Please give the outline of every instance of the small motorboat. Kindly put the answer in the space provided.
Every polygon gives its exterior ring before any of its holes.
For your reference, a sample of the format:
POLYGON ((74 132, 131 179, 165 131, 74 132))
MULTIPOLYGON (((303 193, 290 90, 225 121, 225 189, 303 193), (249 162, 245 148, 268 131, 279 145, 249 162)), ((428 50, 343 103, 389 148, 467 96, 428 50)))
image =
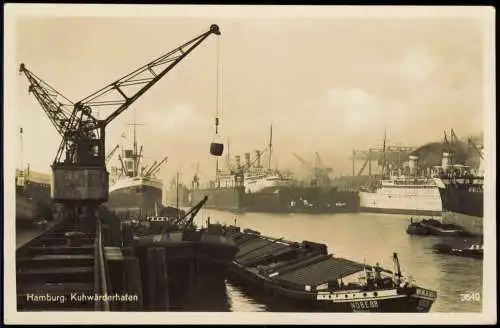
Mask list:
POLYGON ((484 248, 482 244, 474 242, 470 243, 467 243, 460 245, 449 243, 438 243, 433 246, 433 248, 436 253, 452 255, 481 259, 483 258, 484 248))

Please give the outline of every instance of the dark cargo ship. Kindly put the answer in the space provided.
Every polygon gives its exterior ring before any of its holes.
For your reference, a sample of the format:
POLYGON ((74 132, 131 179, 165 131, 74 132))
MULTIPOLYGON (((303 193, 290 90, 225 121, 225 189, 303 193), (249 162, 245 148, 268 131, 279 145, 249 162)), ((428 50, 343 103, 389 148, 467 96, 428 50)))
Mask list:
POLYGON ((470 165, 456 164, 452 164, 452 153, 443 153, 443 161, 442 170, 436 179, 442 201, 443 211, 443 222, 447 224, 454 224, 463 228, 468 232, 475 235, 483 236, 483 223, 484 203, 483 192, 484 176, 482 164, 483 154, 483 150, 478 148, 470 139, 468 145, 473 147, 479 155, 480 159, 478 166, 474 169, 470 165))
POLYGON ((443 209, 443 222, 457 225, 469 232, 476 235, 483 235, 483 216, 484 208, 483 189, 484 177, 470 172, 470 168, 460 165, 454 165, 453 168, 455 173, 451 175, 448 174, 436 179, 442 201, 443 209))
POLYGON ((220 188, 215 187, 204 189, 192 189, 189 194, 191 204, 196 203, 206 196, 209 198, 206 207, 214 209, 239 212, 257 212, 280 213, 324 213, 351 212, 359 210, 359 198, 356 192, 352 191, 339 191, 334 187, 326 189, 315 187, 296 186, 293 185, 289 186, 278 187, 265 192, 249 193, 245 192, 245 187, 239 186, 228 188, 220 188))
POLYGON ((25 170, 16 170, 15 182, 16 186, 16 225, 19 227, 26 227, 32 225, 36 220, 47 219, 51 218, 51 178, 50 174, 45 174, 33 171, 30 171, 29 167, 25 170))

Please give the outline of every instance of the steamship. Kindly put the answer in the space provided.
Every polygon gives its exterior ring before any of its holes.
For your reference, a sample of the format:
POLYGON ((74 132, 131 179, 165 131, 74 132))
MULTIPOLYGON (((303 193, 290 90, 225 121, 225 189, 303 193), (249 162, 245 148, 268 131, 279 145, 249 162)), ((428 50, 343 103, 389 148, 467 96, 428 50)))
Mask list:
POLYGON ((16 224, 20 226, 24 226, 34 222, 34 220, 44 218, 49 219, 51 215, 51 175, 33 171, 32 172, 29 167, 23 170, 16 170, 15 182, 16 186, 16 224))
POLYGON ((255 153, 255 159, 251 159, 250 153, 245 153, 245 165, 241 164, 240 156, 235 156, 235 164, 232 168, 231 163, 227 162, 228 167, 217 171, 215 181, 209 181, 208 188, 200 189, 198 176, 196 174, 193 180, 192 187, 189 197, 191 205, 199 202, 203 197, 208 196, 207 207, 223 210, 240 211, 281 211, 283 207, 279 193, 282 188, 292 186, 293 180, 293 176, 283 174, 277 170, 267 169, 261 165, 261 156, 262 152, 257 150, 255 153))
MULTIPOLYGON (((453 164, 450 159, 450 153, 443 153, 443 169, 435 180, 438 187, 442 201, 443 209, 442 219, 444 223, 458 225, 470 233, 479 236, 483 235, 483 222, 484 202, 483 195, 484 173, 481 161, 478 168, 474 169, 467 165, 457 164, 453 164)), ((483 158, 483 149, 479 150, 481 159, 483 158)))
POLYGON ((339 193, 336 187, 297 184, 292 173, 287 173, 271 168, 272 149, 272 127, 271 125, 269 144, 265 151, 256 150, 254 158, 248 152, 244 154, 244 163, 241 163, 241 156, 235 156, 235 164, 231 163, 229 155, 227 156, 225 168, 221 170, 217 167, 215 181, 209 182, 208 188, 200 189, 198 175, 194 177, 190 194, 190 202, 192 206, 208 195, 207 207, 222 210, 256 212, 296 213, 300 212, 313 213, 328 213, 344 211, 349 207, 342 201, 346 200, 352 207, 352 203, 357 203, 357 194, 355 201, 351 201, 352 195, 345 196, 339 193), (261 164, 262 155, 267 152, 267 168, 261 164))
POLYGON ((119 157, 120 168, 114 167, 111 168, 108 202, 107 207, 116 213, 125 214, 131 217, 135 217, 143 215, 153 215, 162 208, 163 190, 163 182, 156 176, 161 166, 167 159, 166 157, 160 162, 155 161, 152 165, 141 166, 142 150, 142 145, 138 153, 135 130, 134 131, 134 138, 133 149, 125 149, 119 157))
MULTIPOLYGON (((42 173, 31 170, 29 164, 25 165, 21 158, 20 169, 16 169, 15 173, 16 207, 16 227, 28 227, 37 220, 44 219, 50 219, 52 216, 52 210, 51 187, 52 178, 51 174, 42 173)), ((20 153, 22 159, 23 143, 23 129, 21 126, 20 131, 20 153)))
POLYGON ((433 178, 436 168, 425 173, 418 171, 418 156, 410 155, 408 165, 401 168, 389 168, 389 172, 388 176, 380 180, 375 184, 361 188, 359 193, 360 201, 360 207, 361 211, 399 214, 439 216, 442 211, 441 197, 437 186, 433 178))

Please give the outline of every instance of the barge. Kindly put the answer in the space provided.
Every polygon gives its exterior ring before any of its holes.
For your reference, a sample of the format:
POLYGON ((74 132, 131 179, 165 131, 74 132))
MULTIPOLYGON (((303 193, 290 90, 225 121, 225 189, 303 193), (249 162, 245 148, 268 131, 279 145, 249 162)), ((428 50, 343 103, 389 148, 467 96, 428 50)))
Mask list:
POLYGON ((239 227, 229 226, 225 233, 234 239, 240 249, 231 265, 228 280, 232 283, 242 287, 256 298, 262 298, 270 311, 337 312, 429 312, 438 295, 435 291, 420 287, 412 279, 402 275, 396 253, 392 254, 397 272, 392 272, 377 265, 371 266, 329 254, 326 245, 307 241, 300 243, 262 236, 259 232, 247 229, 243 231, 239 227))
POLYGON ((457 237, 465 237, 472 236, 471 234, 459 226, 452 224, 444 224, 437 220, 432 218, 415 221, 411 217, 410 222, 406 232, 411 235, 431 235, 457 237))

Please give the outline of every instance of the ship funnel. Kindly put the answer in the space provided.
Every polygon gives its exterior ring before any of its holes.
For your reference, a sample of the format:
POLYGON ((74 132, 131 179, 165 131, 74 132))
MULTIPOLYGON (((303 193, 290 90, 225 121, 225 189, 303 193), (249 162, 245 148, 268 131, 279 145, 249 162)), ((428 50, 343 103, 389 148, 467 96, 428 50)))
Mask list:
POLYGON ((129 176, 133 176, 134 172, 134 162, 132 158, 125 158, 124 162, 127 175, 129 176))
POLYGON ((133 158, 133 150, 125 150, 124 157, 127 158, 133 158))
POLYGON ((259 168, 261 165, 261 152, 259 150, 255 150, 255 154, 256 158, 255 167, 259 168))
POLYGON ((412 175, 416 174, 417 166, 418 157, 413 155, 410 155, 409 158, 409 167, 410 175, 412 175))
POLYGON ((245 165, 246 167, 250 167, 251 163, 250 162, 250 153, 245 153, 244 155, 245 161, 245 165))
POLYGON ((237 168, 241 168, 241 160, 239 155, 236 155, 235 158, 236 166, 237 168))
POLYGON ((442 158, 442 170, 446 172, 450 164, 450 154, 448 152, 444 152, 442 158))

